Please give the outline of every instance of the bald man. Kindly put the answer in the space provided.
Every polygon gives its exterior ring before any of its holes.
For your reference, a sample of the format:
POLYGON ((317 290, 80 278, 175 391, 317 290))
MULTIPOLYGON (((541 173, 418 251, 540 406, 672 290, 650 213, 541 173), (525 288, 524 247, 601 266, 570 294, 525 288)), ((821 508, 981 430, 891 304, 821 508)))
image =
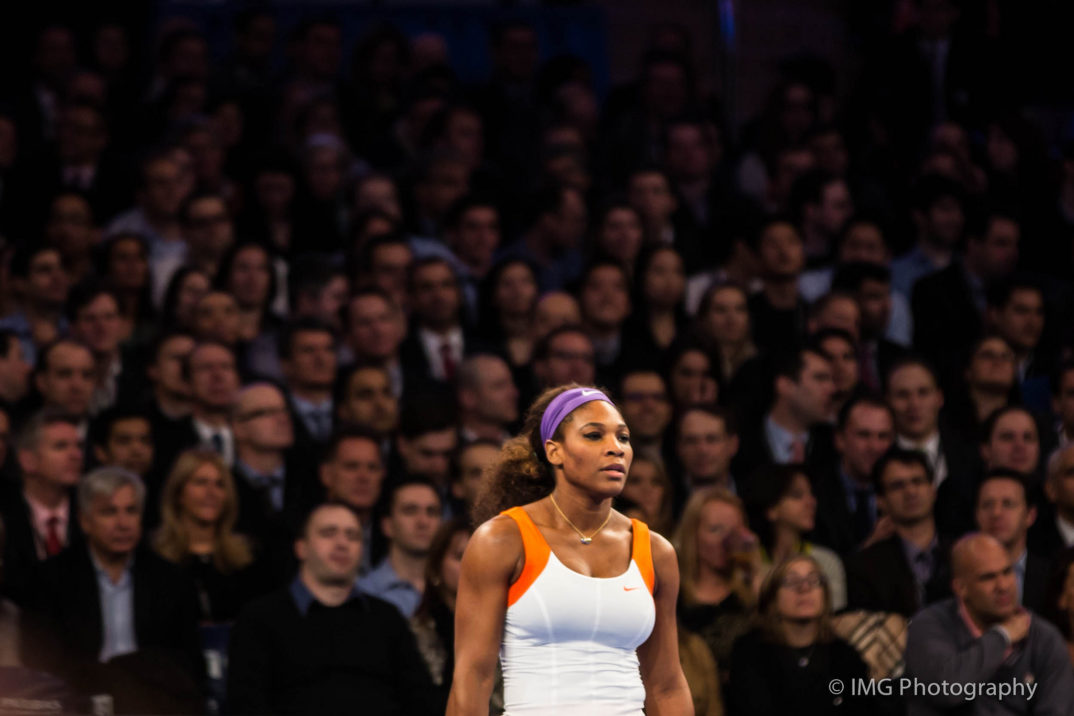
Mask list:
POLYGON ((1009 553, 997 539, 982 533, 971 533, 958 540, 951 552, 953 597, 930 606, 917 613, 909 625, 906 653, 906 678, 913 680, 914 688, 905 690, 908 716, 940 714, 1069 714, 1074 698, 1074 674, 1065 644, 1056 627, 1019 605, 1014 567, 1009 553), (989 695, 989 689, 1004 688, 1003 696, 989 695), (966 688, 974 688, 975 698, 966 699, 966 688))

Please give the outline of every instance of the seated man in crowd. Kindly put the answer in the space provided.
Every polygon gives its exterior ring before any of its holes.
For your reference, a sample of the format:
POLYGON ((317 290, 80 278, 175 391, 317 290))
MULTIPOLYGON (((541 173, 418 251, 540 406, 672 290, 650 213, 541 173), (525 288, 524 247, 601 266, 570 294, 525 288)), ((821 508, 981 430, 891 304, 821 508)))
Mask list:
POLYGON ((360 574, 365 575, 372 568, 372 549, 374 522, 373 516, 374 508, 381 496, 381 488, 386 472, 379 442, 376 436, 356 430, 336 431, 326 450, 319 467, 319 475, 327 500, 346 504, 358 517, 362 527, 362 543, 368 547, 363 551, 360 574))
POLYGON ((326 503, 312 510, 294 548, 301 567, 292 583, 248 605, 232 629, 229 653, 228 704, 234 714, 306 714, 310 713, 433 714, 443 707, 436 702, 429 676, 405 620, 392 605, 362 592, 354 585, 363 548, 361 523, 349 507, 338 503, 326 503))

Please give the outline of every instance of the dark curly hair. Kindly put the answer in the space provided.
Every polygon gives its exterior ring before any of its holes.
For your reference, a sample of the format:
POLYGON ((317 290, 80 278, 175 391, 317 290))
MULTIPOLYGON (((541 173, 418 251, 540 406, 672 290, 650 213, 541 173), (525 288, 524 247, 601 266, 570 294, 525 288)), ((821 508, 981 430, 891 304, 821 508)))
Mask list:
MULTIPOLYGON (((540 425, 543 414, 553 399, 565 391, 581 387, 594 387, 571 383, 548 389, 541 394, 528 409, 519 435, 507 441, 502 447, 498 460, 487 468, 481 490, 475 501, 472 513, 474 524, 478 525, 509 508, 533 502, 551 494, 555 486, 555 481, 553 469, 547 458, 540 434, 540 425)), ((573 418, 568 414, 553 433, 553 439, 562 440, 562 427, 573 418)), ((597 387, 607 395, 607 390, 597 387)))

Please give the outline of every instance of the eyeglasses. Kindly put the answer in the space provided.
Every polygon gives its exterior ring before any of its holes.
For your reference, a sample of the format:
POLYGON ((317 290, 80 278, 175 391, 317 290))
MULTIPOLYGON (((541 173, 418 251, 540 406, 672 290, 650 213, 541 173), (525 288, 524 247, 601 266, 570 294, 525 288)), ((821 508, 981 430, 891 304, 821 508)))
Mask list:
POLYGON ((789 589, 795 591, 800 591, 804 587, 807 589, 814 589, 820 587, 824 582, 823 577, 819 574, 814 573, 804 577, 800 577, 790 576, 782 578, 780 582, 780 587, 789 589))

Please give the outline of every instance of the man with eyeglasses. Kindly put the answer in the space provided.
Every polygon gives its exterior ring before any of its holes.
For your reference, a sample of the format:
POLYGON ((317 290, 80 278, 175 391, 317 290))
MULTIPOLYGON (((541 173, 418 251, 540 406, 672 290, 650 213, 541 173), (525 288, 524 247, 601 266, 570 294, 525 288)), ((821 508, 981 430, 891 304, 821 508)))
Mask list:
MULTIPOLYGON (((595 376, 595 351, 592 341, 584 330, 576 325, 566 325, 553 330, 535 347, 533 369, 539 391, 549 387, 575 382, 584 385, 592 384, 595 376)), ((527 400, 521 404, 528 404, 527 400)))
POLYGON ((847 560, 848 608, 899 613, 909 618, 922 607, 950 594, 947 548, 937 531, 933 510, 936 500, 936 488, 928 461, 921 452, 894 447, 877 461, 873 474, 878 511, 883 515, 888 515, 895 533, 866 547, 847 560))
POLYGON ((656 370, 636 369, 627 372, 621 381, 619 406, 630 430, 635 456, 643 456, 658 462, 663 462, 663 448, 664 436, 672 416, 672 409, 666 384, 662 376, 656 370))

